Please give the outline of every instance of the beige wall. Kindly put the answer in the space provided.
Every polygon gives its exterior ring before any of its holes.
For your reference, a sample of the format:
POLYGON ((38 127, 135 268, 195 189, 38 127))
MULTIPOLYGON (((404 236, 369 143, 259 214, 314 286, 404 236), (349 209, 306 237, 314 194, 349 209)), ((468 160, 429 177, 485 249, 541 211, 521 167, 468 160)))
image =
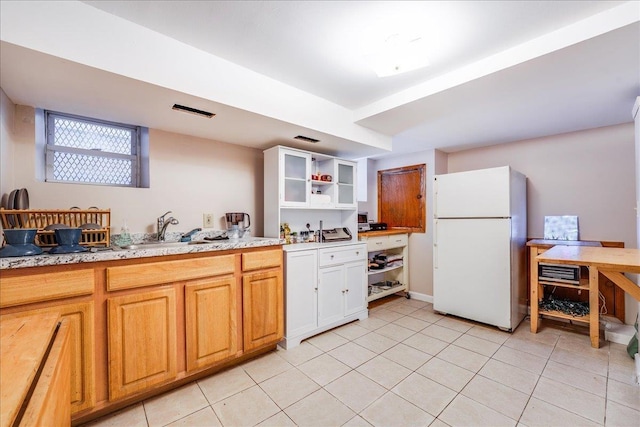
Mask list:
MULTIPOLYGON (((433 195, 431 186, 434 174, 438 174, 508 165, 528 176, 528 233, 530 237, 543 237, 543 219, 545 215, 573 214, 579 216, 581 238, 623 241, 627 247, 636 247, 634 136, 633 123, 579 132, 462 151, 448 154, 438 151, 428 151, 376 160, 368 164, 368 198, 366 203, 359 203, 359 209, 369 212, 371 219, 375 219, 377 212, 377 170, 423 163, 427 164, 427 233, 412 233, 410 240, 410 290, 431 297, 433 293, 432 270, 432 237, 431 232, 433 195)), ((631 316, 635 319, 636 308, 627 303, 627 324, 631 316)))
POLYGON ((438 151, 430 150, 407 155, 393 156, 369 162, 367 171, 368 179, 368 194, 366 203, 359 203, 359 210, 369 212, 369 219, 377 220, 377 171, 404 166, 420 164, 426 164, 426 182, 427 208, 426 217, 426 233, 411 233, 409 241, 409 288, 410 292, 419 294, 418 298, 425 298, 430 301, 433 294, 433 277, 432 224, 433 213, 431 199, 433 177, 435 173, 444 173, 446 165, 446 155, 438 151))
POLYGON ((448 154, 448 172, 454 172, 508 165, 526 175, 528 180, 528 236, 534 238, 543 237, 543 223, 545 215, 579 215, 580 238, 586 240, 605 240, 624 241, 626 247, 636 247, 634 136, 633 123, 614 126, 464 151, 448 154))
POLYGON ((15 106, 0 88, 0 195, 8 194, 14 187, 13 172, 13 126, 15 114, 15 106))
MULTIPOLYGON (((528 179, 528 237, 543 237, 544 215, 578 214, 580 238, 586 240, 601 240, 624 241, 625 247, 636 248, 635 177, 634 132, 633 123, 619 125, 572 133, 453 153, 448 155, 448 171, 453 172, 508 165, 526 175, 528 179)), ((625 297, 625 323, 633 324, 639 307, 630 296, 625 297)))
POLYGON ((28 188, 31 208, 54 209, 67 209, 73 206, 84 208, 92 206, 111 209, 113 233, 118 233, 122 224, 126 220, 131 232, 155 232, 155 218, 170 210, 181 223, 168 229, 175 231, 186 231, 203 225, 203 213, 213 213, 216 219, 216 229, 224 229, 224 212, 248 212, 252 219, 252 236, 262 235, 263 207, 263 156, 260 150, 151 129, 149 134, 150 148, 150 188, 145 189, 87 185, 48 183, 36 180, 34 108, 19 106, 15 107, 15 118, 11 118, 11 101, 5 103, 3 94, 2 125, 2 189, 3 195, 15 188, 28 188), (5 183, 5 171, 8 176, 9 184, 5 183), (13 151, 13 157, 4 155, 13 151))

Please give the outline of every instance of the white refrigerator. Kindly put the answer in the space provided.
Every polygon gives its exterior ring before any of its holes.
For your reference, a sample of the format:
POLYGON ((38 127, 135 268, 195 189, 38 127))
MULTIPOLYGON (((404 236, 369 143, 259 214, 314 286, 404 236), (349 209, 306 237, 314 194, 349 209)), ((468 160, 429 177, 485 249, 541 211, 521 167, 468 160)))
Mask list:
POLYGON ((433 300, 434 310, 498 327, 503 330, 513 331, 527 314, 526 239, 527 228, 526 213, 526 176, 506 166, 473 171, 436 175, 434 179, 434 228, 433 233, 434 279, 433 300))

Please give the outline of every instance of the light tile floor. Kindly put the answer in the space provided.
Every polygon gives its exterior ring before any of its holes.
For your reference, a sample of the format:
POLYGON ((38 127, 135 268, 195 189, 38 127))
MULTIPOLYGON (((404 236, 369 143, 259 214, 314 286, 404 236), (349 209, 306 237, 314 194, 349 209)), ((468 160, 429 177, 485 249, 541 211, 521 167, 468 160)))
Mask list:
POLYGON ((148 400, 92 422, 91 426, 366 426, 597 426, 640 426, 640 387, 633 384, 634 364, 623 345, 605 342, 600 349, 591 349, 587 328, 576 328, 545 320, 539 334, 530 334, 528 321, 524 321, 513 334, 460 319, 435 313, 429 303, 398 298, 370 310, 370 318, 343 326, 307 340, 291 350, 278 349, 241 365, 148 400))

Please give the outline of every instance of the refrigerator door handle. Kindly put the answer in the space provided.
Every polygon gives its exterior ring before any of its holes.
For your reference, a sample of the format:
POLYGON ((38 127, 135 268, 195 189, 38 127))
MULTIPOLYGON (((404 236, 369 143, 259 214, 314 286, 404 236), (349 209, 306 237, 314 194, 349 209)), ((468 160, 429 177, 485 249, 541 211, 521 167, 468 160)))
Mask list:
POLYGON ((438 221, 434 219, 434 229, 433 242, 434 240, 433 248, 433 252, 434 256, 433 261, 433 268, 436 269, 438 268, 438 248, 437 231, 438 227, 437 226, 438 221))
POLYGON ((437 218, 438 212, 437 208, 438 194, 438 182, 437 177, 434 178, 433 189, 433 205, 434 209, 433 210, 433 214, 434 218, 437 218))

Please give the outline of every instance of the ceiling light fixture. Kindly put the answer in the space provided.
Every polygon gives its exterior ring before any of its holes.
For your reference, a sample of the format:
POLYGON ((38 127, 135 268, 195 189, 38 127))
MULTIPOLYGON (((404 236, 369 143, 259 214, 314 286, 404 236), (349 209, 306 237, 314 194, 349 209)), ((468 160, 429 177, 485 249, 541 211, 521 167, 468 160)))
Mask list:
POLYGON ((172 108, 174 110, 185 112, 196 115, 209 118, 212 118, 216 114, 205 111, 185 106, 177 104, 174 104, 172 108))
POLYGON ((393 34, 387 38, 383 44, 378 49, 378 51, 366 57, 371 66, 379 77, 384 77, 403 73, 425 67, 429 65, 429 61, 426 55, 427 47, 425 41, 419 36, 409 36, 398 34, 393 34))

